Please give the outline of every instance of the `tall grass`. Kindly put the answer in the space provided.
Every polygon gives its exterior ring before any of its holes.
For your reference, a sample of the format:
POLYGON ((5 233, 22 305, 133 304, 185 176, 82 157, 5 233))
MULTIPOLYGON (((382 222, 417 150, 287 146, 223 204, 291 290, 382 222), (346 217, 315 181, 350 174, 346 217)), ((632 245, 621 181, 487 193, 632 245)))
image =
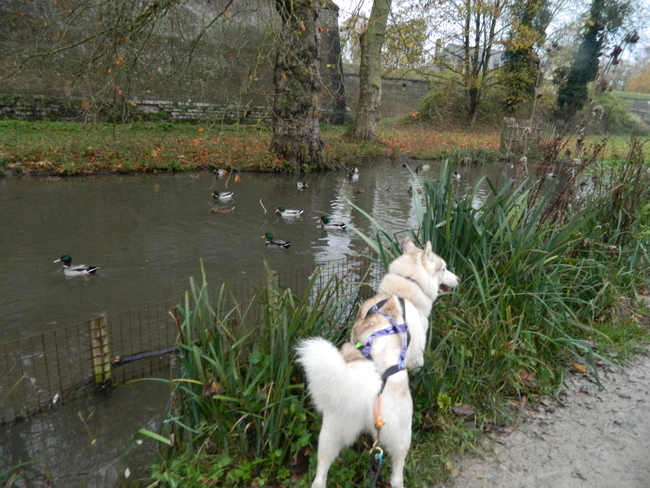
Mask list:
POLYGON ((314 415, 307 399, 300 369, 294 365, 295 348, 298 338, 316 335, 325 336, 339 344, 349 332, 344 325, 352 305, 357 298, 358 284, 347 284, 337 276, 325 279, 321 269, 312 275, 303 295, 295 296, 291 290, 280 288, 273 273, 269 272, 267 283, 251 300, 238 302, 223 285, 213 305, 205 278, 201 285, 193 281, 182 306, 176 308, 180 334, 180 357, 182 377, 175 380, 177 398, 172 416, 167 422, 175 446, 167 452, 167 460, 156 465, 153 477, 171 486, 193 486, 189 479, 236 484, 254 479, 262 485, 268 480, 285 480, 289 478, 288 460, 311 444, 314 438, 313 423, 306 421, 314 415))

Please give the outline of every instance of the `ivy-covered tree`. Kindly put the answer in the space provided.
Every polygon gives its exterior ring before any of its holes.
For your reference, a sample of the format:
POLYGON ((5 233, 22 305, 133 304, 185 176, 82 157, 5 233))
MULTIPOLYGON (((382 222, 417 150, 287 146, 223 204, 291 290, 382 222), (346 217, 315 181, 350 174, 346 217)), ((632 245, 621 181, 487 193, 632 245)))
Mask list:
POLYGON ((587 20, 575 58, 568 69, 557 71, 559 75, 557 101, 556 118, 563 120, 567 120, 585 105, 588 99, 588 84, 597 78, 600 65, 600 58, 607 46, 608 36, 615 35, 632 13, 632 7, 629 0, 592 0, 587 20))
POLYGON ((500 80, 505 92, 503 102, 509 112, 514 114, 523 102, 532 99, 535 95, 535 90, 540 72, 540 60, 536 51, 540 49, 546 38, 546 30, 551 19, 548 0, 527 0, 512 6, 513 23, 512 28, 504 50, 504 65, 500 74, 500 80))

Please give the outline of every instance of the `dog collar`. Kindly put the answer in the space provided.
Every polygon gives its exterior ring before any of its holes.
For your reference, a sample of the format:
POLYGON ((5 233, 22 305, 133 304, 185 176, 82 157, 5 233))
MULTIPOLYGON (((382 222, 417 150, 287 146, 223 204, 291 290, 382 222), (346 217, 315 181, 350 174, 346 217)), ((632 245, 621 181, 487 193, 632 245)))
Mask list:
POLYGON ((420 284, 415 280, 409 276, 401 275, 403 274, 399 274, 395 273, 399 276, 414 283, 424 292, 424 290, 420 284))

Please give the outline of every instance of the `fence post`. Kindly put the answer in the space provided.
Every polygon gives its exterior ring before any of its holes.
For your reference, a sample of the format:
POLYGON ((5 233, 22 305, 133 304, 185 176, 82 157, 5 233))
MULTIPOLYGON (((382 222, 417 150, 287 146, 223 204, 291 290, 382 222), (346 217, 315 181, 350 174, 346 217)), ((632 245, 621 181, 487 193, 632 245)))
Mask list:
POLYGON ((102 313, 91 317, 89 324, 90 342, 91 346, 90 350, 92 363, 94 384, 96 386, 106 385, 111 379, 111 367, 110 352, 107 323, 106 313, 102 313))

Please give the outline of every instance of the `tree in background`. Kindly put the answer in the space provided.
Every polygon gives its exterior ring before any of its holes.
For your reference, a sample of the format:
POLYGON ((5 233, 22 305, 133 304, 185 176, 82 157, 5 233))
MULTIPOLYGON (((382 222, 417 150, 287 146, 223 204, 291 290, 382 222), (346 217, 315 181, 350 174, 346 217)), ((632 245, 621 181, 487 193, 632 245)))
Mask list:
POLYGON ((492 56, 507 29, 506 17, 512 0, 463 0, 455 3, 447 3, 441 11, 442 17, 439 22, 442 26, 446 26, 442 42, 437 45, 439 51, 435 57, 438 65, 443 69, 456 75, 452 79, 461 86, 464 93, 467 121, 471 128, 475 125, 481 104, 487 91, 496 84, 497 80, 492 62, 492 56))
POLYGON ((328 167, 328 162, 320 129, 320 115, 318 107, 318 96, 322 88, 320 76, 320 3, 309 0, 276 0, 275 5, 282 21, 281 41, 278 46, 274 74, 275 96, 273 108, 273 136, 270 148, 273 153, 287 160, 296 169, 311 169, 328 167))
POLYGON ((406 69, 413 70, 425 64, 425 44, 427 37, 427 19, 421 16, 410 18, 403 18, 401 14, 392 15, 392 21, 388 23, 385 42, 382 54, 382 65, 389 70, 397 70, 406 69))
POLYGON ((629 76, 625 87, 626 91, 641 93, 650 94, 650 47, 646 47, 645 51, 631 68, 629 76))
POLYGON ((344 22, 344 23, 340 31, 342 46, 342 57, 345 62, 358 65, 361 57, 360 50, 360 38, 362 33, 366 30, 368 19, 360 13, 356 12, 344 22))
POLYGON ((365 30, 360 37, 359 103, 358 110, 350 127, 346 132, 346 137, 355 141, 375 141, 377 136, 377 126, 379 119, 379 110, 381 103, 381 91, 382 87, 381 74, 381 54, 386 32, 386 27, 392 4, 392 0, 374 0, 370 16, 365 30))
POLYGON ((574 114, 584 106, 588 99, 588 84, 596 79, 598 75, 600 64, 599 60, 607 46, 608 37, 614 37, 630 16, 632 12, 631 3, 627 0, 592 0, 587 21, 573 62, 568 69, 556 71, 557 82, 559 86, 557 94, 557 108, 555 114, 557 118, 566 121, 574 114))
POLYGON ((512 7, 513 22, 503 56, 504 64, 500 74, 500 82, 505 90, 503 102, 508 112, 514 114, 523 102, 530 100, 535 96, 536 87, 541 73, 540 60, 536 51, 540 50, 546 39, 546 30, 552 18, 547 0, 527 0, 512 7))

